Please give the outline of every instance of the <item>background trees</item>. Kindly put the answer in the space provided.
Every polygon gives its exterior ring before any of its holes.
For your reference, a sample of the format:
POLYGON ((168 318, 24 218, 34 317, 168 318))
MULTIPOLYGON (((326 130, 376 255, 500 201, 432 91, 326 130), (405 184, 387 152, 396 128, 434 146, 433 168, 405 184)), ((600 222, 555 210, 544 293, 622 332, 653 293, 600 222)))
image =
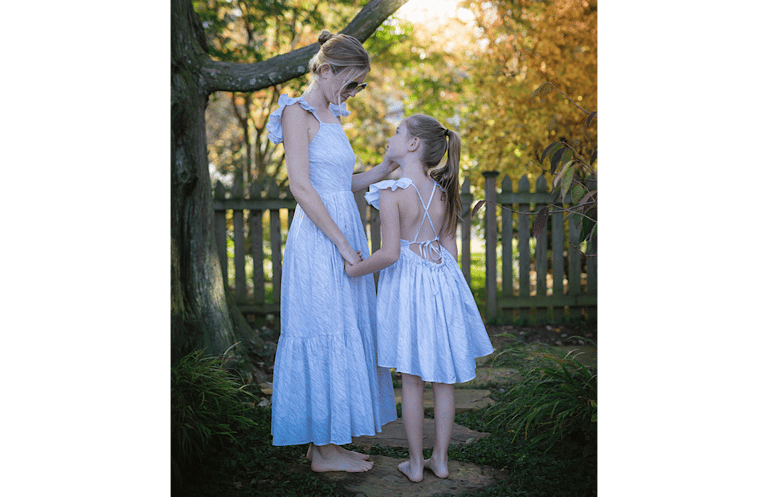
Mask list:
POLYGON ((461 5, 473 12, 477 26, 477 40, 471 63, 471 85, 475 98, 465 100, 468 109, 464 115, 466 143, 472 158, 484 169, 495 169, 516 176, 523 173, 538 174, 535 164, 546 146, 557 139, 565 141, 588 158, 596 145, 596 127, 586 128, 582 113, 559 95, 547 95, 531 101, 531 95, 543 82, 550 82, 572 98, 577 104, 591 112, 597 110, 597 0, 510 1, 506 0, 492 0, 484 2, 465 0, 461 5))
MULTIPOLYGON (((215 60, 210 57, 202 22, 193 9, 191 0, 173 0, 171 4, 171 342, 172 360, 176 360, 192 350, 204 348, 213 354, 220 354, 238 340, 246 346, 258 346, 258 337, 240 313, 222 279, 213 232, 213 207, 206 142, 205 111, 209 95, 215 91, 252 92, 288 81, 305 73, 308 61, 320 46, 315 43, 254 63, 239 63, 215 60)), ((380 24, 406 0, 370 0, 342 31, 361 40, 367 39, 380 24)))
MULTIPOLYGON (((211 57, 216 60, 231 62, 254 63, 316 42, 318 33, 325 28, 335 32, 341 31, 365 2, 358 0, 326 1, 288 0, 283 2, 230 0, 197 0, 193 4, 202 22, 211 57)), ((209 159, 217 167, 214 181, 222 176, 230 178, 235 175, 242 179, 246 190, 254 178, 274 178, 283 183, 287 178, 282 167, 282 147, 277 147, 268 140, 265 130, 269 114, 276 106, 279 95, 284 92, 297 93, 307 82, 307 76, 303 76, 250 92, 219 91, 212 94, 206 113, 209 159)))
MULTIPOLYGON (((347 103, 352 113, 345 128, 358 157, 359 169, 380 161, 391 128, 402 116, 418 112, 430 114, 460 130, 464 145, 463 169, 476 185, 481 185, 480 170, 495 169, 515 177, 528 173, 532 179, 541 172, 534 164, 548 143, 561 139, 589 157, 596 144, 595 126, 586 129, 580 112, 560 96, 550 95, 531 101, 532 91, 548 80, 588 111, 596 111, 597 95, 596 50, 596 0, 508 1, 450 0, 422 3, 427 9, 420 17, 403 15, 402 10, 380 25, 364 45, 371 55, 372 71, 368 77, 369 89, 347 103)), ((202 0, 195 3, 215 58, 248 61, 275 55, 290 48, 312 44, 321 28, 338 31, 344 22, 363 2, 354 0, 339 2, 290 0, 276 6, 273 2, 244 2, 240 0, 202 0)), ((286 180, 280 150, 269 143, 263 131, 269 112, 275 108, 279 92, 300 93, 308 82, 304 77, 251 93, 217 92, 207 110, 209 158, 217 171, 215 178, 236 173, 247 183, 256 178, 276 178, 280 184, 286 180)))
POLYGON ((584 107, 596 110, 596 4, 594 0, 443 2, 436 4, 450 11, 432 9, 420 20, 409 21, 397 16, 386 20, 405 0, 288 1, 197 0, 173 0, 172 35, 173 100, 172 115, 172 171, 173 333, 181 351, 200 344, 218 352, 236 340, 247 341, 251 333, 223 287, 212 240, 209 161, 216 167, 216 174, 241 177, 246 187, 254 178, 285 180, 281 151, 267 140, 264 126, 282 91, 297 95, 305 85, 306 62, 317 49, 316 36, 323 27, 338 33, 353 14, 365 5, 345 31, 356 31, 371 55, 373 69, 369 77, 370 88, 347 104, 353 114, 344 124, 362 169, 380 160, 390 131, 401 116, 419 112, 430 114, 458 129, 464 142, 463 172, 479 184, 481 170, 493 169, 512 175, 539 173, 531 163, 547 144, 560 138, 578 150, 594 146, 580 112, 563 99, 546 97, 531 102, 532 91, 548 80, 584 107))

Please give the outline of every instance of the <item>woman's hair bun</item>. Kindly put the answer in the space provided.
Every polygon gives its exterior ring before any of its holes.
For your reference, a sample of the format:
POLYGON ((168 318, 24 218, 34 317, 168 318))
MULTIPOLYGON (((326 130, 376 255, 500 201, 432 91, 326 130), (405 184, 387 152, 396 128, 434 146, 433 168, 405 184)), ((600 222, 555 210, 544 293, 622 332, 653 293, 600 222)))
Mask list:
POLYGON ((320 45, 322 45, 327 41, 332 38, 333 34, 325 28, 318 37, 318 42, 319 40, 320 45))

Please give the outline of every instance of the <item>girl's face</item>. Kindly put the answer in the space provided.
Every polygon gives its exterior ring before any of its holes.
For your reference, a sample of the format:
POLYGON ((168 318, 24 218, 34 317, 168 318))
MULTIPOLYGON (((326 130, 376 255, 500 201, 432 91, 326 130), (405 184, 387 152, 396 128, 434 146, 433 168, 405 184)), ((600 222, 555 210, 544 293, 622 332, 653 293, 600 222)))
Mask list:
POLYGON ((403 157, 408 152, 409 138, 408 129, 406 124, 406 120, 403 120, 397 127, 394 135, 389 139, 385 156, 394 159, 403 157))

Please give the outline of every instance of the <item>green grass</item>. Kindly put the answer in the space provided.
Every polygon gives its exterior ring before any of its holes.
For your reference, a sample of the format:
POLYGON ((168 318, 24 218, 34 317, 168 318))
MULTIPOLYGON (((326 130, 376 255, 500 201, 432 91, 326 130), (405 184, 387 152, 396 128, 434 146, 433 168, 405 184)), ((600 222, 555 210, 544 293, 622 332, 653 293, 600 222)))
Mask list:
MULTIPOLYGON (((515 383, 490 384, 483 386, 491 391, 496 404, 480 411, 456 414, 456 423, 491 435, 464 446, 452 446, 449 451, 449 459, 494 467, 508 473, 509 479, 500 485, 464 495, 477 497, 510 496, 538 497, 595 495, 597 486, 596 426, 592 417, 597 407, 588 401, 596 399, 596 372, 572 359, 553 354, 550 348, 517 345, 503 351, 499 360, 519 368, 523 381, 515 383), (558 404, 564 409, 554 409, 558 404)), ((219 443, 208 444, 200 458, 187 465, 182 482, 174 481, 173 495, 189 497, 286 496, 348 496, 346 491, 308 471, 295 471, 295 465, 306 465, 306 446, 271 446, 271 409, 262 407, 250 407, 241 414, 249 421, 234 424, 230 429, 234 433, 219 438, 219 443)), ((408 449, 381 446, 359 447, 352 444, 348 448, 401 459, 408 458, 408 449)), ((237 384, 232 384, 241 401, 248 401, 237 384)), ((424 457, 431 456, 431 447, 424 450, 424 457)))
POLYGON ((292 465, 306 462, 305 455, 307 446, 296 446, 276 447, 271 445, 270 427, 271 421, 271 408, 257 407, 249 410, 248 417, 254 424, 252 429, 239 433, 240 445, 232 444, 212 448, 206 455, 204 462, 189 473, 183 483, 174 486, 173 495, 188 497, 287 496, 303 497, 308 496, 345 496, 344 491, 312 474, 299 473, 289 470, 292 465))

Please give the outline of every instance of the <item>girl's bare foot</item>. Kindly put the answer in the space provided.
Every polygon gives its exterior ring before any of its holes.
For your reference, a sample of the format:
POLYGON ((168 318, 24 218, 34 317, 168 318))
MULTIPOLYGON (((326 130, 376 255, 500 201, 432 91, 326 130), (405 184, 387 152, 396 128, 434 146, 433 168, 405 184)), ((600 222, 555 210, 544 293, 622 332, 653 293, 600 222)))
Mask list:
MULTIPOLYGON (((356 452, 345 449, 339 446, 336 446, 337 449, 344 454, 350 457, 353 457, 362 460, 369 460, 370 456, 369 455, 356 452)), ((306 456, 308 460, 312 461, 312 449, 315 445, 312 443, 310 443, 306 456)))
POLYGON ((349 472, 365 472, 370 470, 373 466, 372 462, 348 456, 341 451, 338 446, 330 444, 323 446, 314 446, 314 450, 311 450, 311 469, 316 472, 342 471, 349 472))
POLYGON ((397 466, 400 471, 411 481, 415 483, 421 482, 423 479, 423 466, 418 468, 415 463, 412 468, 410 461, 403 461, 397 466))
POLYGON ((434 473, 438 478, 446 478, 450 475, 447 467, 447 463, 440 464, 432 460, 434 458, 430 458, 424 461, 424 467, 428 469, 434 473))

